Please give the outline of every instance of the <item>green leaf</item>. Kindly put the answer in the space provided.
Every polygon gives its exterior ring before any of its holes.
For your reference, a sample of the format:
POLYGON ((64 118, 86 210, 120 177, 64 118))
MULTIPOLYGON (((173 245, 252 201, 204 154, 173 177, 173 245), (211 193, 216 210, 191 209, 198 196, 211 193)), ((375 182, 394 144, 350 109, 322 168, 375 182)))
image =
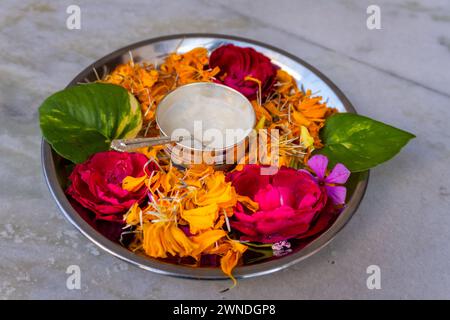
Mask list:
POLYGON ((321 139, 325 146, 317 152, 328 156, 331 166, 337 163, 343 163, 350 171, 355 172, 365 171, 394 157, 409 140, 415 137, 415 135, 375 120, 360 115, 348 113, 337 113, 327 119, 324 127, 321 131, 321 139))
POLYGON ((127 90, 117 85, 97 83, 92 83, 74 86, 55 93, 46 99, 39 108, 40 126, 44 137, 52 146, 55 151, 63 157, 77 163, 83 162, 92 154, 109 149, 111 140, 122 138, 135 138, 142 126, 142 117, 139 102, 127 90))

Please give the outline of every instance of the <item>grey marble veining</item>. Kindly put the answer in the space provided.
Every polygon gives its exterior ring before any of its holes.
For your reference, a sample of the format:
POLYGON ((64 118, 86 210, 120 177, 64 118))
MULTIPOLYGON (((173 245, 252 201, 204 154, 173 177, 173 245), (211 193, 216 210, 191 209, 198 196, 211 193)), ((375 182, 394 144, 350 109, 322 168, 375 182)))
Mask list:
POLYGON ((366 7, 372 2, 351 0, 329 1, 136 1, 77 1, 82 10, 82 30, 69 30, 65 27, 66 9, 73 1, 4 1, 0 1, 0 151, 0 298, 54 298, 202 299, 281 298, 346 298, 450 298, 450 173, 448 169, 450 150, 448 127, 450 116, 450 5, 448 1, 375 1, 381 8, 382 30, 366 29, 366 7), (213 32, 244 36, 272 44, 301 57, 321 70, 341 88, 361 113, 415 133, 417 137, 393 160, 372 170, 368 191, 357 213, 340 235, 324 250, 305 261, 279 273, 263 277, 240 281, 238 287, 226 293, 218 293, 229 284, 225 282, 184 280, 156 275, 126 264, 95 247, 62 218, 44 183, 40 165, 40 136, 36 109, 47 95, 62 88, 84 67, 109 52, 130 43, 152 37, 182 32, 213 32), (82 290, 67 290, 65 269, 72 264, 80 265, 82 273, 82 290), (372 264, 380 265, 382 275, 382 290, 368 290, 366 286, 366 267, 372 264))

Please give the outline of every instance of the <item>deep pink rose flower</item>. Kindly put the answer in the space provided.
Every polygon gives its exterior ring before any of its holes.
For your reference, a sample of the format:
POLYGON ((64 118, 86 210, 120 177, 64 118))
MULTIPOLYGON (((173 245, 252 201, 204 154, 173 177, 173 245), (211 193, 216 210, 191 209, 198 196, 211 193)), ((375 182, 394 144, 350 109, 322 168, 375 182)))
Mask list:
POLYGON ((251 100, 255 99, 258 89, 258 85, 255 81, 245 80, 246 76, 250 76, 261 81, 262 93, 263 98, 270 90, 275 82, 278 67, 271 63, 270 59, 252 48, 245 48, 234 46, 232 43, 218 48, 211 53, 209 64, 211 68, 219 67, 220 71, 217 76, 220 82, 240 92, 251 100))
MULTIPOLYGON (((143 154, 135 153, 125 153, 114 151, 108 151, 95 154, 82 164, 77 164, 69 177, 71 184, 67 190, 67 194, 83 206, 95 213, 96 219, 112 221, 122 221, 123 215, 136 201, 140 202, 146 197, 146 187, 142 188, 136 192, 129 192, 121 188, 122 180, 127 176, 139 177, 144 175, 143 169, 148 159, 143 154)), ((153 168, 148 168, 148 170, 153 170, 153 168)))
POLYGON ((320 186, 314 177, 308 172, 282 166, 275 175, 260 175, 260 165, 246 165, 243 170, 230 173, 227 178, 235 188, 238 194, 248 196, 259 204, 259 210, 253 214, 247 210, 239 202, 235 209, 234 218, 231 222, 231 226, 242 233, 241 240, 268 243, 273 243, 293 238, 302 238, 303 234, 310 236, 321 230, 313 230, 320 214, 327 204, 327 194, 325 188, 320 186))

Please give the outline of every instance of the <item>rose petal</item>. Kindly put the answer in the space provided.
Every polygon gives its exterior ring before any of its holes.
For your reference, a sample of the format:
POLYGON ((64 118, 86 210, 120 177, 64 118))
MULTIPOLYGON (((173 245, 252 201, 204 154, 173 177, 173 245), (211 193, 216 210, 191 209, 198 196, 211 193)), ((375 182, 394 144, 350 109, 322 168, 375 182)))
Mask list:
POLYGON ((293 168, 282 166, 278 171, 272 178, 272 182, 273 186, 278 187, 285 187, 293 189, 299 183, 306 179, 313 181, 310 175, 304 172, 297 170, 293 168))
POLYGON ((311 207, 317 202, 319 197, 313 194, 306 194, 300 201, 299 206, 298 204, 298 209, 301 209, 311 207))
POLYGON ((278 187, 279 197, 279 202, 281 206, 286 205, 284 206, 294 207, 292 208, 296 207, 296 201, 295 194, 293 188, 283 187, 278 187))
POLYGON ((323 211, 319 213, 317 218, 313 225, 312 226, 308 231, 295 238, 299 239, 303 239, 318 235, 329 227, 330 227, 332 223, 338 215, 339 211, 336 210, 333 205, 327 205, 327 206, 323 211))
POLYGON ((236 171, 231 173, 227 175, 227 181, 231 181, 233 186, 235 187, 237 193, 241 195, 247 196, 253 199, 257 192, 262 188, 269 184, 270 180, 270 176, 260 174, 260 166, 256 165, 246 165, 242 171, 236 171))
POLYGON ((259 205, 260 210, 264 211, 276 209, 276 208, 280 207, 280 194, 277 188, 275 188, 271 185, 267 184, 265 187, 260 189, 256 194, 254 198, 254 199, 259 205))

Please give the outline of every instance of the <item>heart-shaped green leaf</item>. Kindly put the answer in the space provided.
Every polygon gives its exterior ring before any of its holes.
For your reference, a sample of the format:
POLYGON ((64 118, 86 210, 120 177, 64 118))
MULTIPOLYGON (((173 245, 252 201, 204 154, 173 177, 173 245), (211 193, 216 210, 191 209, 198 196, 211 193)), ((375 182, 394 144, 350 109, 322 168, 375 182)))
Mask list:
POLYGON ((317 152, 328 156, 331 165, 338 163, 343 163, 350 171, 355 172, 365 171, 394 157, 407 142, 416 136, 412 134, 383 123, 360 115, 348 113, 337 113, 327 119, 324 127, 321 131, 321 138, 325 146, 317 152))
POLYGON ((92 83, 74 86, 55 93, 46 99, 39 108, 40 126, 44 137, 58 154, 76 163, 84 162, 91 154, 109 149, 111 140, 122 138, 135 138, 142 126, 142 117, 139 102, 127 90, 117 85, 97 83, 92 83))

